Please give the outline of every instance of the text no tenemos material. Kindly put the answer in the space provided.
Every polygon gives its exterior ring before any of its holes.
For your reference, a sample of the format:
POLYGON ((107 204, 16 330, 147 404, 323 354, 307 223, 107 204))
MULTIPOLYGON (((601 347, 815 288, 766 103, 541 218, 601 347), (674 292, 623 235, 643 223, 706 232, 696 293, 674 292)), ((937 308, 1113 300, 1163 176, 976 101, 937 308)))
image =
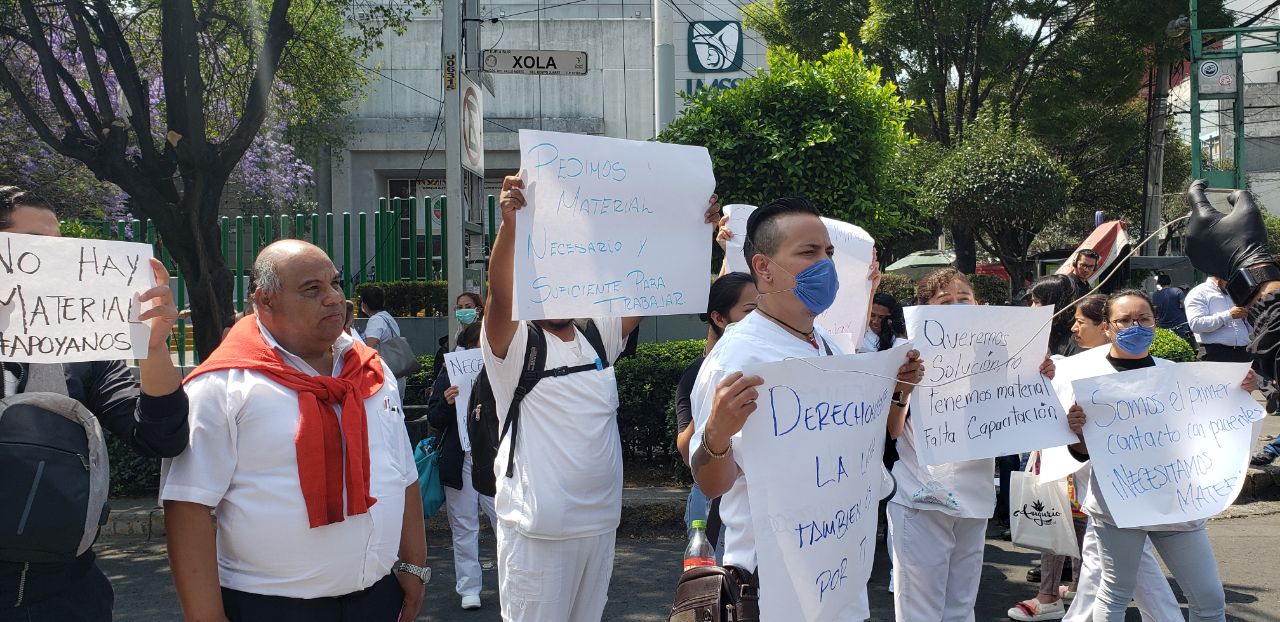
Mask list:
POLYGON ((804 620, 863 620, 868 616, 866 590, 874 555, 878 503, 881 495, 883 446, 894 379, 910 348, 905 345, 879 353, 781 361, 742 370, 762 377, 757 408, 747 420, 737 454, 750 490, 752 522, 761 582, 761 612, 763 620, 793 620, 798 612, 804 620))
POLYGON ((709 287, 711 226, 703 220, 715 182, 706 148, 521 129, 519 137, 527 206, 517 213, 514 294, 517 320, 618 316, 649 316, 705 312, 709 287))
MULTIPOLYGON (((873 239, 864 229, 848 223, 824 217, 823 221, 835 250, 833 259, 840 282, 840 288, 832 307, 816 318, 816 323, 830 333, 854 335, 845 341, 851 351, 867 328, 868 310, 872 294, 871 283, 867 278, 875 244, 873 239)), ((746 236, 746 223, 755 206, 735 204, 724 207, 729 220, 726 226, 733 234, 726 244, 725 260, 730 271, 750 272, 743 252, 746 236)))
POLYGON ((1039 371, 1046 354, 1051 308, 1008 307, 961 305, 924 305, 904 309, 908 332, 925 366, 925 376, 912 393, 911 409, 916 446, 922 464, 934 465, 1007 455, 1075 442, 1067 423, 1066 413, 1048 380, 1039 371))
POLYGON ((1076 402, 1085 410, 1084 436, 1101 492, 1117 526, 1127 528, 1167 524, 1208 518, 1224 510, 1240 492, 1248 464, 1255 423, 1266 413, 1240 385, 1250 366, 1246 363, 1196 362, 1136 370, 1073 381, 1076 402))
POLYGON ((468 414, 470 396, 476 379, 483 368, 483 357, 480 347, 444 353, 446 368, 450 385, 458 387, 459 392, 455 399, 455 404, 457 429, 460 442, 464 451, 470 450, 466 418, 468 414))
POLYGON ((146 244, 0 233, 0 360, 36 363, 71 362, 146 358, 150 331, 148 324, 137 320, 141 311, 138 295, 155 286, 151 265, 152 247, 146 244))

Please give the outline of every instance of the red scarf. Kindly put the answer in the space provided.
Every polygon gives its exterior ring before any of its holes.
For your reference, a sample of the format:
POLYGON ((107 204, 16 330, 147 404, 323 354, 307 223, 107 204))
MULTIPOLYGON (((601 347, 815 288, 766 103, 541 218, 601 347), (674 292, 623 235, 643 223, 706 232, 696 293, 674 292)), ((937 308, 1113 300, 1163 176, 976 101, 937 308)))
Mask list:
POLYGON ((253 370, 297 393, 300 419, 295 439, 299 478, 311 528, 343 521, 344 461, 344 440, 346 448, 345 463, 346 515, 365 514, 377 500, 370 496, 370 461, 364 400, 376 394, 384 383, 383 368, 375 350, 357 341, 346 354, 340 376, 312 376, 290 367, 265 341, 256 318, 250 315, 237 322, 213 354, 186 377, 185 383, 204 373, 230 369, 253 370), (342 403, 341 424, 332 405, 342 403))

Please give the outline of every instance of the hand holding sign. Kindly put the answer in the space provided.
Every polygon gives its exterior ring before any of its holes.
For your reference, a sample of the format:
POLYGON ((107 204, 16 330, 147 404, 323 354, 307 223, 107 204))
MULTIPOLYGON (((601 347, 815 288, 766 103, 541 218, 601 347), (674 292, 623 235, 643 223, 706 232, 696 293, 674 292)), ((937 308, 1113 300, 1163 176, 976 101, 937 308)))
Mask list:
POLYGON ((151 307, 139 316, 139 321, 150 323, 150 333, 148 343, 149 352, 154 352, 167 357, 167 339, 171 334, 179 313, 176 307, 171 289, 168 285, 169 275, 162 262, 151 256, 149 263, 155 283, 160 284, 138 295, 142 308, 151 307))
POLYGON ((741 372, 734 372, 719 383, 713 399, 711 410, 704 434, 704 445, 712 451, 718 454, 728 449, 730 439, 743 428, 748 418, 756 409, 756 401, 759 395, 756 387, 763 383, 763 379, 758 376, 746 376, 741 372))
POLYGON ((708 224, 715 222, 719 203, 712 195, 715 186, 709 154, 704 148, 529 130, 520 130, 523 188, 511 187, 504 193, 504 217, 516 213, 515 319, 664 315, 705 311, 711 250, 707 243, 708 224))
POLYGON ((1077 402, 1084 412, 1083 433, 1101 493, 1117 526, 1127 529, 1205 519, 1220 512, 1236 498, 1243 484, 1256 422, 1266 413, 1239 385, 1249 366, 1245 363, 1194 362, 1128 371, 1072 382, 1077 402))

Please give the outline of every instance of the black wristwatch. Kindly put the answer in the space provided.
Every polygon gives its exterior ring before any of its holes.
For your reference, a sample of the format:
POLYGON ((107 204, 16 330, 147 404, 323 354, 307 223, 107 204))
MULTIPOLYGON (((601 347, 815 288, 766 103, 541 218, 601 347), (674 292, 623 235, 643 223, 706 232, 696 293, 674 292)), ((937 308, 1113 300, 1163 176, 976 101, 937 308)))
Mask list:
POLYGON ((896 391, 891 395, 891 400, 892 404, 896 406, 905 408, 907 406, 906 401, 906 395, 901 391, 896 391))
POLYGON ((1268 262, 1242 268, 1227 280, 1226 290, 1236 306, 1243 307, 1251 300, 1263 283, 1270 281, 1280 281, 1280 266, 1272 262, 1268 262))

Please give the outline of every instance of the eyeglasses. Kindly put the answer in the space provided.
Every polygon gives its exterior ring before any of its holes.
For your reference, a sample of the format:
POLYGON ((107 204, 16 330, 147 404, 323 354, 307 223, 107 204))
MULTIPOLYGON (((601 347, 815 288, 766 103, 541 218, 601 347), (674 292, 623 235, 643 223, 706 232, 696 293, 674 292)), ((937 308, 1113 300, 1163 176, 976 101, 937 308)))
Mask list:
POLYGON ((1129 328, 1138 325, 1147 328, 1154 328, 1156 324, 1156 319, 1148 317, 1147 318, 1131 319, 1125 319, 1111 320, 1111 323, 1121 328, 1129 328))
POLYGON ((1097 268, 1097 264, 1096 263, 1090 264, 1083 263, 1078 266, 1078 267, 1084 269, 1093 270, 1097 268))

